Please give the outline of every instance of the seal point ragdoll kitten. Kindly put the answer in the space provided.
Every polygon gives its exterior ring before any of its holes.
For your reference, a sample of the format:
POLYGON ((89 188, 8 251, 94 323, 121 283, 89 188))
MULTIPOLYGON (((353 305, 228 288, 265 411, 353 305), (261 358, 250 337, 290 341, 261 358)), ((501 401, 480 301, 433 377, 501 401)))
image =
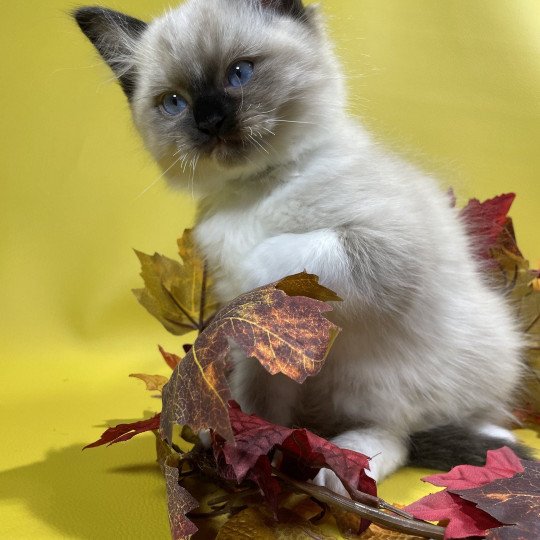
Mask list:
MULTIPOLYGON (((445 469, 461 463, 483 464, 488 449, 509 445, 521 455, 527 454, 507 428, 513 395, 522 374, 523 338, 502 298, 485 284, 455 209, 432 178, 382 150, 346 112, 344 76, 316 7, 303 5, 300 0, 190 0, 149 23, 100 7, 81 7, 74 15, 80 27, 113 70, 129 100, 134 120, 147 146, 162 167, 170 183, 194 192, 200 200, 195 237, 215 276, 220 299, 225 303, 243 292, 307 269, 346 300, 336 305, 332 317, 343 329, 321 373, 301 386, 280 375, 271 377, 254 359, 237 358, 230 382, 233 394, 246 412, 256 413, 278 424, 307 426, 342 446, 372 456, 371 473, 378 481, 405 463, 445 469)), ((334 474, 323 469, 316 480, 336 490, 342 489, 334 474)))

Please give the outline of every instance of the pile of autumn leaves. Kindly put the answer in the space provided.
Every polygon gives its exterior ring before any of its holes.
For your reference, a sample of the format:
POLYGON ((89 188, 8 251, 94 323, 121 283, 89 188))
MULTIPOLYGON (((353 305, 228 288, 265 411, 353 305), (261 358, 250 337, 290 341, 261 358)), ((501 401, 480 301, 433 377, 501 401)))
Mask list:
MULTIPOLYGON (((162 392, 163 411, 150 419, 109 428, 91 447, 122 442, 149 430, 156 434, 158 460, 166 478, 171 529, 174 540, 188 538, 198 530, 192 519, 222 540, 237 538, 334 538, 338 529, 343 536, 369 538, 464 538, 472 536, 496 539, 540 538, 540 463, 520 460, 507 448, 488 453, 485 467, 460 466, 447 473, 423 479, 447 489, 428 496, 400 511, 376 497, 376 484, 364 471, 369 468, 369 458, 358 453, 342 449, 304 429, 289 429, 243 413, 231 397, 227 382, 228 358, 232 341, 247 356, 257 360, 272 374, 281 373, 300 383, 319 372, 339 329, 324 316, 339 299, 333 292, 320 285, 316 276, 302 273, 244 294, 220 310, 213 294, 212 279, 195 249, 190 230, 177 242, 182 263, 157 254, 151 256, 138 252, 145 288, 134 291, 140 303, 174 335, 180 336, 196 330, 199 334, 193 345, 184 345, 184 358, 160 349, 162 356, 173 371, 170 377, 133 374, 146 383, 148 390, 162 392), (348 500, 307 482, 324 466, 335 471, 350 495, 348 500), (207 430, 210 447, 201 445, 197 433, 207 430), (418 520, 441 521, 445 529, 418 520), (397 532, 379 529, 371 521, 397 532), (183 426, 180 433, 173 426, 183 426)), ((495 284, 508 292, 531 339, 528 388, 517 415, 524 421, 538 422, 540 407, 540 288, 538 271, 530 270, 516 243, 511 220, 507 215, 515 196, 503 195, 481 203, 474 199, 460 212, 475 239, 475 246, 495 284)))

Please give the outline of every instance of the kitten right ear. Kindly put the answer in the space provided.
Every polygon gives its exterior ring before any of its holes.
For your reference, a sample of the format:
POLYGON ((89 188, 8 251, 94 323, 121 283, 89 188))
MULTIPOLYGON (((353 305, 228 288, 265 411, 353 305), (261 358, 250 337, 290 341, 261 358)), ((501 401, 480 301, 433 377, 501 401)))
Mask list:
POLYGON ((93 44, 115 74, 127 97, 131 99, 135 85, 136 72, 132 60, 133 49, 136 42, 147 27, 146 23, 122 13, 98 6, 78 8, 72 15, 82 31, 93 44))
POLYGON ((268 9, 272 9, 278 12, 297 18, 305 18, 305 9, 303 5, 302 0, 259 0, 263 7, 268 9))

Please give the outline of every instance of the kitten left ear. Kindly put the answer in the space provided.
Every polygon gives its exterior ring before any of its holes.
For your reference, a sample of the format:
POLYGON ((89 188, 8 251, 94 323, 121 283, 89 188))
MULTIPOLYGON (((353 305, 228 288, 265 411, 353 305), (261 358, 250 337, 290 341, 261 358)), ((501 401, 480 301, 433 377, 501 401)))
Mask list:
POLYGON ((303 5, 302 0, 260 0, 261 4, 264 8, 271 9, 283 14, 290 15, 297 18, 303 18, 305 15, 305 9, 303 5))
POLYGON ((132 96, 135 85, 136 72, 132 60, 133 49, 136 42, 147 27, 146 23, 122 13, 98 6, 78 8, 73 15, 81 30, 96 48, 102 57, 114 72, 128 99, 132 96))

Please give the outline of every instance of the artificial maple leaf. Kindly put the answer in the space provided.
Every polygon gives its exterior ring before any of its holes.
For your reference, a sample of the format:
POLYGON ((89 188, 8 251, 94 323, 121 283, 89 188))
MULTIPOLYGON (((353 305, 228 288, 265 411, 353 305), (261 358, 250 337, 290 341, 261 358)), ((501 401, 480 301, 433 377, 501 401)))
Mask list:
POLYGON ((527 424, 540 425, 540 414, 536 412, 531 403, 525 403, 522 407, 518 408, 513 411, 514 416, 515 416, 520 424, 527 424))
POLYGON ((120 424, 114 427, 110 427, 102 434, 100 439, 84 447, 84 449, 98 447, 106 444, 109 446, 121 442, 126 441, 141 433, 157 430, 160 424, 160 414, 156 414, 155 416, 149 419, 132 423, 120 424))
POLYGON ((487 534, 487 539, 508 540, 522 540, 540 538, 540 462, 521 460, 523 471, 511 477, 503 478, 474 489, 451 490, 457 495, 474 504, 479 508, 505 525, 491 530, 487 534))
POLYGON ((175 369, 170 380, 163 389, 163 408, 161 420, 161 434, 170 441, 172 424, 188 425, 195 431, 210 428, 215 430, 226 439, 232 440, 233 436, 228 415, 227 403, 231 396, 226 379, 227 359, 231 346, 231 339, 248 358, 255 358, 272 374, 282 373, 299 383, 319 372, 339 329, 323 315, 332 310, 330 305, 316 298, 320 296, 326 298, 331 293, 320 285, 316 276, 303 273, 294 278, 302 293, 309 291, 311 297, 290 295, 279 289, 279 283, 265 286, 241 295, 219 311, 210 323, 198 337, 193 346, 175 369))
POLYGON ((492 259, 495 265, 492 269, 491 276, 494 282, 495 286, 503 290, 513 306, 524 331, 529 337, 529 350, 527 351, 528 369, 524 380, 522 396, 522 404, 518 407, 517 416, 523 418, 523 414, 519 415, 519 409, 530 409, 530 413, 526 419, 529 423, 539 417, 540 413, 540 291, 535 289, 534 285, 538 275, 538 271, 529 269, 529 263, 523 258, 517 246, 511 220, 509 217, 507 222, 496 243, 490 250, 492 259))
MULTIPOLYGON (((268 502, 277 510, 278 496, 281 492, 281 486, 272 473, 271 461, 275 450, 280 450, 283 459, 275 465, 283 472, 298 480, 312 479, 322 467, 331 469, 351 493, 357 490, 372 496, 376 497, 376 483, 365 473, 369 466, 369 458, 359 453, 341 448, 305 429, 294 429, 276 425, 256 416, 244 414, 236 403, 231 402, 229 412, 231 424, 234 434, 234 442, 225 442, 217 436, 214 440, 214 452, 223 475, 240 483, 246 478, 253 481, 259 485, 268 502)), ((364 522, 361 526, 363 531, 370 523, 364 522)))
POLYGON ((465 207, 460 212, 460 216, 466 225, 470 235, 473 240, 473 247, 478 256, 482 259, 490 260, 490 249, 498 240, 504 228, 507 221, 507 216, 511 206, 515 198, 515 194, 504 194, 482 202, 477 199, 471 199, 465 207))
POLYGON ((306 279, 306 274, 304 273, 297 274, 285 277, 275 284, 275 288, 284 292, 289 296, 301 296, 325 302, 338 301, 343 301, 336 293, 331 290, 321 286, 314 286, 313 279, 306 279))
POLYGON ((278 522, 263 506, 258 508, 248 508, 231 517, 219 530, 216 540, 238 540, 239 538, 247 540, 297 540, 304 539, 327 540, 339 540, 339 533, 332 535, 306 520, 301 519, 297 514, 289 510, 281 509, 278 522))
POLYGON ((445 534, 445 538, 466 538, 470 536, 486 536, 488 529, 502 525, 497 519, 478 508, 472 503, 459 497, 456 490, 480 487, 502 478, 510 478, 524 470, 521 461, 509 448, 505 447, 498 450, 487 451, 486 465, 482 467, 467 465, 461 465, 453 468, 450 472, 426 477, 421 479, 438 486, 445 486, 447 490, 429 495, 406 507, 405 510, 417 518, 433 521, 440 520, 449 521, 445 534))
POLYGON ((149 391, 157 391, 161 392, 164 385, 168 382, 168 378, 160 375, 135 374, 130 374, 129 377, 136 378, 143 381, 146 385, 146 389, 149 391))
POLYGON ((194 330, 201 331, 215 313, 218 307, 218 303, 212 291, 211 277, 209 276, 202 258, 196 251, 191 231, 187 229, 178 241, 179 254, 182 259, 182 263, 156 253, 152 256, 136 251, 138 257, 141 263, 141 275, 145 284, 145 288, 133 291, 140 303, 154 316, 159 320, 168 331, 176 335, 183 335, 194 330))
POLYGON ((179 363, 181 362, 181 358, 178 356, 174 354, 166 352, 161 346, 159 346, 159 350, 163 358, 169 367, 174 370, 179 363))
POLYGON ((444 539, 459 539, 479 536, 484 537, 488 529, 499 526, 500 522, 479 509, 473 504, 445 490, 427 496, 404 509, 409 512, 416 518, 431 521, 438 521, 447 522, 444 539))
POLYGON ((173 540, 186 540, 196 533, 198 529, 186 516, 187 513, 199 507, 199 505, 196 499, 184 488, 179 483, 179 467, 178 456, 170 455, 166 460, 163 467, 166 481, 168 509, 170 527, 173 540))
POLYGON ((475 488, 489 483, 502 478, 509 478, 523 471, 523 466, 521 460, 509 447, 504 447, 498 450, 491 450, 487 452, 486 464, 484 466, 462 465, 457 466, 447 473, 440 473, 422 478, 422 480, 437 486, 444 487, 454 490, 475 488))
POLYGON ((531 422, 540 415, 540 286, 538 270, 531 270, 518 247, 512 220, 507 214, 514 199, 515 194, 506 194, 483 202, 473 199, 460 213, 469 230, 477 255, 486 262, 494 286, 504 292, 514 307, 523 329, 530 336, 528 356, 528 370, 524 384, 525 390, 522 394, 523 403, 516 412, 517 417, 531 422), (534 410, 526 417, 518 410, 528 408, 525 403, 534 410))
POLYGON ((417 536, 408 535, 408 534, 395 531, 391 531, 378 526, 372 523, 369 528, 360 538, 362 540, 422 540, 422 538, 417 536))

